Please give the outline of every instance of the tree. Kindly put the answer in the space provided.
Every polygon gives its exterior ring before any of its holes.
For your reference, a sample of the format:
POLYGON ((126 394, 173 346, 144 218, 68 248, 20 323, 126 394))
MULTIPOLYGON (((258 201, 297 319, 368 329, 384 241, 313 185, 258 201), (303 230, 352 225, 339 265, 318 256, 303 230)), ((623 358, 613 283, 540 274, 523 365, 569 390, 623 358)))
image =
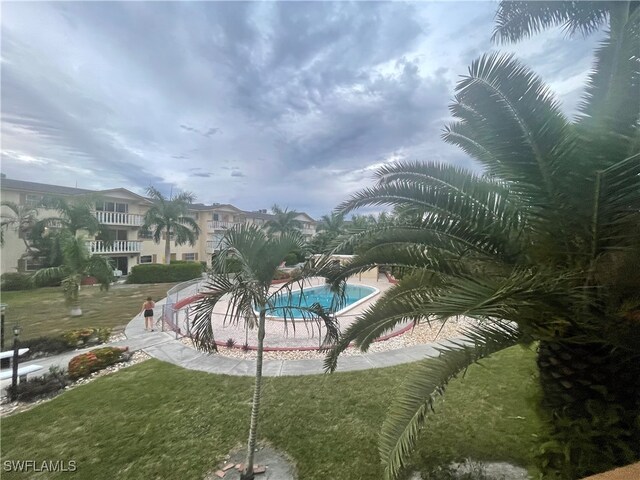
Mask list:
POLYGON ((199 349, 215 352, 216 348, 212 325, 212 311, 221 300, 226 300, 228 305, 224 321, 236 324, 243 323, 246 328, 258 328, 258 339, 256 369, 245 470, 242 475, 243 480, 253 480, 254 453, 256 445, 258 417, 262 392, 262 367, 266 317, 276 311, 276 301, 284 298, 284 307, 278 306, 278 316, 284 316, 285 323, 294 322, 293 308, 303 315, 302 321, 314 321, 325 326, 325 337, 322 345, 326 347, 334 343, 338 335, 336 320, 318 304, 308 307, 301 306, 292 299, 291 294, 293 286, 303 289, 305 280, 316 271, 308 264, 275 291, 271 290, 271 283, 280 265, 289 253, 303 248, 304 244, 300 232, 287 232, 275 237, 267 237, 263 231, 253 225, 239 225, 225 232, 225 247, 215 258, 213 268, 214 273, 210 278, 202 299, 198 302, 192 326, 193 339, 199 349))
POLYGON ((69 231, 65 230, 59 234, 61 239, 63 256, 63 265, 56 267, 51 267, 38 270, 32 277, 33 282, 46 281, 52 278, 62 278, 62 284, 63 293, 67 302, 71 307, 71 316, 82 316, 82 310, 80 305, 79 296, 81 282, 84 277, 89 276, 95 277, 100 284, 100 288, 108 289, 113 278, 113 268, 109 260, 103 256, 90 254, 86 244, 86 237, 73 235, 69 231))
POLYGON ((146 194, 154 201, 154 205, 145 213, 143 220, 142 231, 151 231, 155 242, 159 243, 163 233, 165 237, 165 264, 170 264, 171 250, 171 240, 174 235, 176 245, 187 243, 194 245, 200 230, 198 224, 188 213, 189 205, 194 202, 195 197, 192 193, 186 192, 167 198, 154 187, 149 187, 146 194))
POLYGON ((327 232, 337 237, 345 232, 345 226, 344 215, 340 213, 332 212, 331 214, 322 216, 319 224, 316 231, 322 231, 327 232))
POLYGON ((275 217, 267 222, 265 225, 269 234, 272 235, 276 235, 285 234, 300 230, 302 227, 302 223, 294 217, 300 214, 294 210, 282 209, 277 205, 273 205, 272 212, 275 217))
POLYGON ((14 230, 23 241, 25 248, 25 256, 33 256, 32 246, 29 242, 30 235, 33 228, 37 221, 38 210, 34 207, 26 205, 19 205, 14 202, 8 201, 2 201, 0 205, 9 209, 10 213, 1 215, 0 226, 0 231, 2 235, 0 238, 0 245, 4 246, 4 232, 9 229, 14 230))
POLYGON ((365 351, 376 338, 400 322, 450 318, 461 314, 479 320, 466 334, 470 342, 446 347, 436 362, 421 362, 407 379, 382 426, 380 450, 387 478, 396 478, 409 456, 437 396, 443 393, 448 382, 471 363, 520 341, 538 341, 538 361, 544 406, 551 420, 553 440, 544 445, 545 469, 566 478, 576 478, 640 459, 640 210, 640 156, 638 67, 638 10, 633 10, 627 23, 603 43, 590 79, 579 119, 570 123, 541 79, 509 55, 486 54, 472 63, 468 75, 459 82, 451 112, 457 121, 446 128, 443 139, 458 146, 484 166, 485 176, 446 164, 405 162, 383 167, 377 173, 377 185, 356 194, 338 208, 343 214, 364 206, 389 205, 404 213, 393 222, 354 236, 348 242, 368 246, 332 280, 336 289, 351 275, 383 263, 405 268, 409 273, 342 334, 338 344, 325 361, 329 370, 335 369, 338 356, 352 341, 365 351))
POLYGON ((49 229, 56 230, 67 230, 72 236, 76 236, 79 231, 86 231, 89 236, 98 235, 108 240, 110 234, 107 226, 101 223, 97 218, 95 214, 95 208, 96 202, 100 201, 99 197, 92 195, 86 195, 72 198, 70 199, 62 197, 48 197, 43 200, 43 207, 57 210, 59 216, 46 218, 39 221, 41 225, 49 229))
POLYGON ((333 249, 337 241, 346 231, 346 226, 343 215, 333 212, 331 214, 323 215, 317 227, 317 234, 309 241, 309 248, 312 253, 326 253, 333 249))

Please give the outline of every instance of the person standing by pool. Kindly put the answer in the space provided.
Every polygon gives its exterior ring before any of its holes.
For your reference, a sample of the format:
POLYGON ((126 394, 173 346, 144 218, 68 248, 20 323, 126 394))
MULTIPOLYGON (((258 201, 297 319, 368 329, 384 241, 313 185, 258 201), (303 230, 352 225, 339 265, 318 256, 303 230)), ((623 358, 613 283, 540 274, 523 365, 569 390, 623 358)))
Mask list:
POLYGON ((153 331, 153 308, 155 307, 155 303, 153 302, 152 297, 149 296, 143 304, 142 309, 144 313, 145 325, 145 330, 149 330, 153 331))

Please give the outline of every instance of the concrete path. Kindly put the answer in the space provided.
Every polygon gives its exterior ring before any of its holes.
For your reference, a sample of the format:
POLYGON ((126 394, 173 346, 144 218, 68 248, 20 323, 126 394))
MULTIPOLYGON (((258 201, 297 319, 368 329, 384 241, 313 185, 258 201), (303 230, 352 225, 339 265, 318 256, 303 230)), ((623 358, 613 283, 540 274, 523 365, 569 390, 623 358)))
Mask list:
MULTIPOLYGON (((218 354, 207 354, 183 344, 173 332, 145 332, 143 316, 139 314, 131 320, 125 329, 126 339, 101 345, 108 346, 129 347, 130 351, 142 350, 154 358, 188 369, 217 374, 240 376, 254 376, 256 365, 256 360, 231 358, 218 354)), ((416 361, 429 357, 437 357, 439 354, 436 347, 445 343, 418 345, 397 350, 339 357, 338 371, 354 371, 387 367, 416 361)), ((307 359, 303 360, 263 360, 263 376, 291 376, 324 374, 323 359, 307 359)), ((45 367, 38 374, 46 372, 52 365, 66 369, 72 357, 98 347, 94 347, 70 352, 59 355, 32 360, 19 365, 24 366, 36 364, 45 367)), ((10 380, 2 382, 1 387, 6 387, 10 380)), ((165 302, 161 300, 155 304, 159 307, 165 302)))

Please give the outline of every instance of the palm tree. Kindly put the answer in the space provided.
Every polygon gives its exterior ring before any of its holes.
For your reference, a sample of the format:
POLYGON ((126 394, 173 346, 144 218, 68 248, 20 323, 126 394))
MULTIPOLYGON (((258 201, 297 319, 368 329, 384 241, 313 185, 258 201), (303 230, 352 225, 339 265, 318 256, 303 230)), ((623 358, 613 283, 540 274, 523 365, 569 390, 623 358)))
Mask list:
POLYGON ((409 273, 345 331, 325 362, 329 370, 335 369, 338 356, 352 341, 365 351, 373 340, 403 321, 444 320, 461 314, 478 320, 466 333, 468 341, 444 348, 436 362, 420 362, 392 406, 382 428, 380 449, 386 478, 396 478, 409 457, 437 396, 443 393, 448 382, 475 361, 518 342, 538 341, 538 364, 545 407, 553 423, 553 440, 544 446, 545 469, 566 478, 577 478, 640 458, 640 255, 640 156, 638 71, 634 64, 639 54, 636 22, 622 30, 615 59, 600 59, 591 75, 580 118, 570 123, 541 79, 509 55, 487 54, 472 63, 468 75, 459 82, 451 112, 457 121, 445 129, 444 140, 460 147, 484 166, 484 177, 454 166, 431 163, 401 163, 379 169, 377 185, 354 195, 337 209, 344 214, 363 206, 386 205, 398 208, 403 214, 397 220, 352 237, 349 242, 367 247, 332 280, 337 289, 347 277, 383 263, 405 268, 409 273))
POLYGON ((239 225, 225 232, 225 247, 215 258, 213 268, 214 273, 210 278, 207 288, 197 306, 192 328, 194 341, 198 348, 209 351, 216 350, 211 318, 213 308, 224 298, 228 304, 224 321, 236 324, 243 323, 246 328, 258 328, 258 339, 256 369, 245 470, 242 475, 243 480, 253 480, 254 453, 256 445, 258 417, 262 391, 262 367, 266 317, 276 311, 276 301, 284 299, 285 307, 278 307, 279 316, 284 315, 285 323, 294 322, 293 309, 298 310, 303 316, 302 321, 315 321, 320 329, 321 324, 325 326, 324 347, 332 345, 338 337, 337 325, 333 317, 318 304, 308 307, 302 307, 290 298, 293 285, 303 290, 305 280, 316 271, 308 265, 301 269, 296 276, 275 290, 271 290, 271 283, 280 265, 289 253, 304 248, 304 243, 299 232, 288 232, 275 237, 269 237, 255 225, 239 225))
POLYGON ((269 234, 272 235, 276 235, 285 234, 300 230, 302 227, 302 223, 295 218, 299 213, 294 210, 283 209, 276 205, 272 205, 272 213, 275 217, 267 222, 265 225, 269 234))
POLYGON ((336 212, 332 212, 331 214, 322 216, 318 225, 317 230, 327 232, 337 237, 345 232, 345 224, 344 215, 336 212))
POLYGON ((165 237, 165 264, 170 264, 171 250, 171 241, 174 234, 176 246, 186 243, 194 245, 200 230, 198 224, 188 213, 189 205, 194 202, 195 197, 192 193, 183 192, 178 195, 167 198, 154 187, 149 187, 146 194, 154 201, 154 205, 145 213, 141 231, 151 231, 155 242, 159 243, 163 233, 165 237))
POLYGON ((611 30, 612 37, 616 37, 624 31, 629 20, 633 21, 632 16, 637 14, 638 2, 628 1, 611 2, 607 1, 501 1, 496 14, 496 24, 492 38, 494 41, 513 42, 529 37, 536 33, 552 27, 561 26, 564 31, 571 36, 580 33, 585 36, 589 35, 606 26, 611 30))
POLYGON ((67 302, 71 307, 70 316, 78 316, 82 315, 79 299, 80 286, 83 278, 87 276, 95 277, 98 281, 101 289, 108 289, 113 278, 113 267, 108 259, 99 255, 91 255, 86 245, 87 241, 83 236, 72 235, 69 231, 64 230, 59 234, 61 239, 63 256, 63 265, 56 267, 51 267, 38 270, 32 277, 32 281, 37 282, 41 280, 46 281, 52 278, 62 278, 63 293, 67 302))
POLYGON ((62 197, 48 197, 43 200, 43 204, 45 208, 56 209, 60 216, 55 217, 49 217, 39 221, 42 225, 56 229, 62 229, 68 231, 73 237, 80 231, 86 231, 89 236, 99 235, 107 240, 110 234, 107 226, 99 222, 94 212, 96 203, 99 201, 99 197, 92 195, 81 196, 70 199, 62 197))
POLYGON ((26 249, 25 256, 32 256, 32 247, 29 242, 30 233, 37 221, 38 211, 36 207, 25 205, 19 205, 14 202, 8 201, 2 201, 0 205, 9 209, 10 214, 2 214, 0 222, 0 231, 3 235, 0 238, 0 245, 4 246, 4 234, 5 230, 11 229, 17 232, 19 237, 23 240, 26 249))

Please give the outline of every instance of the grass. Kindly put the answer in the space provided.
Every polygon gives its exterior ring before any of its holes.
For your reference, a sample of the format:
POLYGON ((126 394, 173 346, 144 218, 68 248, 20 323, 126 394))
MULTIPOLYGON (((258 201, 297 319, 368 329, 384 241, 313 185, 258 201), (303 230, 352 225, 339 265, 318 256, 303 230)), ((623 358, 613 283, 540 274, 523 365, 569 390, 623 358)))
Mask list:
POLYGON ((100 291, 99 286, 90 286, 82 287, 80 294, 83 315, 79 317, 71 317, 60 287, 50 287, 31 290, 2 292, 2 302, 8 304, 6 312, 6 324, 9 329, 14 323, 19 322, 23 328, 20 338, 24 340, 41 336, 52 336, 71 330, 86 327, 111 327, 124 326, 137 314, 141 311, 141 306, 148 295, 156 299, 164 298, 167 291, 176 283, 165 283, 163 284, 128 285, 114 285, 107 291, 100 291))
MULTIPOLYGON (((186 370, 154 359, 70 391, 29 411, 3 419, 1 436, 2 460, 76 460, 79 478, 112 479, 200 479, 232 449, 243 446, 246 440, 252 385, 252 378, 214 375, 186 370)), ((297 465, 299 477, 308 480, 349 480, 382 478, 377 448, 377 436, 386 410, 411 364, 392 368, 317 376, 268 378, 265 383, 259 437, 290 456, 297 465)), ((533 352, 515 347, 469 369, 465 378, 454 381, 422 436, 414 461, 415 468, 426 471, 431 466, 465 458, 477 460, 503 460, 526 466, 531 465, 530 454, 540 427, 531 399, 538 395, 533 352)), ((45 472, 27 478, 61 478, 66 474, 45 472)), ((27 477, 5 471, 2 478, 13 479, 27 477)))

